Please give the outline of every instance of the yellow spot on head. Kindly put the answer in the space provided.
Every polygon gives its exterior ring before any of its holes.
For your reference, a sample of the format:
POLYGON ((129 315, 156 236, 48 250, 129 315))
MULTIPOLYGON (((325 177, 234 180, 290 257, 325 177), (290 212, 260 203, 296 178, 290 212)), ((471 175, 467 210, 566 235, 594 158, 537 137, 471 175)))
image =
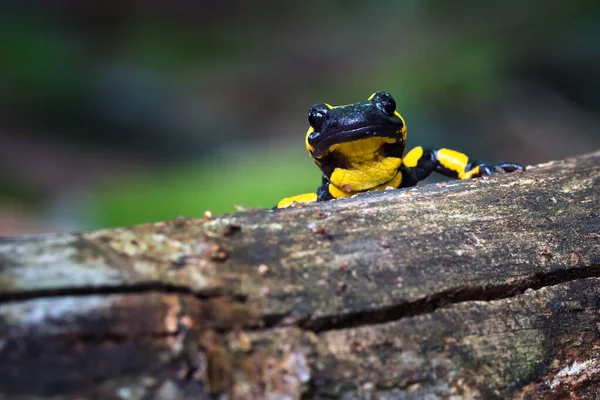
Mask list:
MULTIPOLYGON (((308 139, 310 134, 314 132, 314 128, 310 127, 307 132, 305 136, 305 145, 310 154, 314 149, 309 143, 308 139)), ((311 155, 312 157, 312 154, 311 155)))
POLYGON ((402 136, 404 140, 406 139, 407 129, 406 124, 404 119, 398 111, 395 111, 394 114, 402 121, 403 127, 401 131, 402 136))

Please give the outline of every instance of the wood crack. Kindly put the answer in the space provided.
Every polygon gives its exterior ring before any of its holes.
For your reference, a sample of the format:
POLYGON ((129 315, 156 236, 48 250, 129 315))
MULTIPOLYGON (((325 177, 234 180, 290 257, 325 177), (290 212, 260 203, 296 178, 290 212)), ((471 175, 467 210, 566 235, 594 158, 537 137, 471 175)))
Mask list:
MULTIPOLYGON (((494 301, 522 295, 528 289, 537 290, 547 287, 587 278, 600 278, 600 264, 538 273, 530 277, 526 277, 517 282, 501 283, 496 285, 476 286, 469 285, 438 292, 419 300, 395 304, 381 308, 332 316, 313 318, 309 317, 296 319, 290 318, 290 314, 265 314, 262 318, 262 324, 244 327, 251 330, 261 330, 287 326, 296 326, 302 329, 316 333, 392 322, 411 317, 432 313, 441 308, 472 301, 494 301)), ((221 290, 198 293, 188 287, 161 283, 149 283, 129 286, 110 286, 82 287, 40 290, 24 292, 0 293, 0 304, 55 297, 69 296, 116 295, 122 294, 129 295, 151 293, 189 295, 201 300, 229 297, 242 304, 248 300, 245 295, 230 295, 221 290)), ((175 332, 164 335, 169 336, 178 334, 175 332)), ((128 339, 123 336, 120 341, 128 339)))
MULTIPOLYGON (((600 263, 592 265, 539 273, 516 282, 482 286, 468 286, 439 292, 425 298, 415 301, 397 304, 377 309, 320 318, 305 318, 297 320, 295 324, 299 327, 316 333, 328 331, 354 328, 397 321, 406 318, 432 313, 441 308, 472 301, 494 301, 522 295, 528 289, 538 290, 543 288, 587 278, 600 278, 600 263)), ((275 327, 281 325, 286 316, 265 316, 265 327, 275 327)))
MULTIPOLYGON (((21 292, 16 292, 0 293, 0 304, 45 298, 67 296, 115 295, 122 294, 140 294, 156 292, 161 293, 168 294, 191 295, 201 300, 205 300, 214 298, 227 296, 226 292, 216 288, 212 290, 200 293, 194 291, 189 287, 178 285, 173 285, 157 282, 151 282, 147 283, 141 283, 125 286, 112 286, 108 285, 100 286, 74 287, 67 287, 51 289, 40 289, 21 292)), ((245 296, 231 295, 234 298, 243 302, 245 301, 245 296)))

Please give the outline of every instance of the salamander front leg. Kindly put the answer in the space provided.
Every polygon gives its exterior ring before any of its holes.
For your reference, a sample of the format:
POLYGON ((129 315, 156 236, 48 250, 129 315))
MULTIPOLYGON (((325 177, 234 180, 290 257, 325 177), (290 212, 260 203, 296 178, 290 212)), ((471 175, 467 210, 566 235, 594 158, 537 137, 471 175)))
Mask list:
POLYGON ((329 200, 333 198, 328 189, 329 185, 329 182, 325 176, 326 175, 322 175, 322 183, 317 190, 316 193, 307 193, 289 197, 282 199, 278 203, 273 209, 277 209, 286 208, 291 206, 296 203, 303 204, 309 204, 311 203, 329 200))

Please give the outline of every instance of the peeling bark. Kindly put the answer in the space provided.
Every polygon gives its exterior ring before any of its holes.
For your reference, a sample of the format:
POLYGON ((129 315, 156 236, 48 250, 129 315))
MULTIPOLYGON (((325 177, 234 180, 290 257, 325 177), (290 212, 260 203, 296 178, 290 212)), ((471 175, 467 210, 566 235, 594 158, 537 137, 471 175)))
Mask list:
POLYGON ((521 399, 592 398, 600 389, 600 154, 596 153, 537 166, 524 173, 375 193, 279 211, 263 210, 239 213, 210 220, 184 219, 117 229, 37 237, 0 239, 0 398, 213 399, 224 394, 233 399, 383 398, 390 399, 510 398, 521 399))

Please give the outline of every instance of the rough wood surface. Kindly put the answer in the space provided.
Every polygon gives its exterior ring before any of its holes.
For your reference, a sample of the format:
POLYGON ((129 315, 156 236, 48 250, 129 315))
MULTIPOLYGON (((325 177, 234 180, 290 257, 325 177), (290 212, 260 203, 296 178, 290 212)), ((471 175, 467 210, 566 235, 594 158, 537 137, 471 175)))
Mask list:
POLYGON ((384 399, 539 398, 591 398, 600 392, 600 157, 599 153, 533 167, 526 173, 382 192, 280 211, 261 210, 234 214, 210 220, 185 219, 118 229, 50 236, 0 239, 0 398, 202 399, 221 398, 243 399, 376 398, 384 399))

